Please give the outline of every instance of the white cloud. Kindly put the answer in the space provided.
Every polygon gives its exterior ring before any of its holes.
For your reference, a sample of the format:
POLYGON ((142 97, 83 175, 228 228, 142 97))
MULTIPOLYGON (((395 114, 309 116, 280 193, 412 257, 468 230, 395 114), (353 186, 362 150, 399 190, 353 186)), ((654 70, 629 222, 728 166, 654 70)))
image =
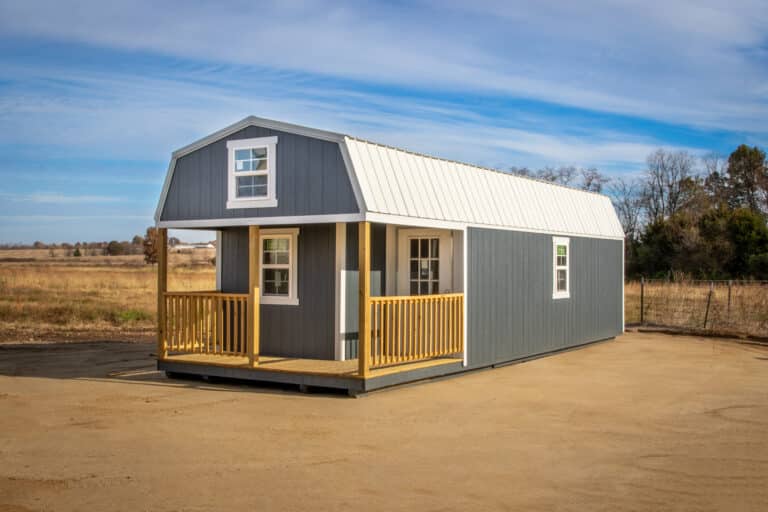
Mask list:
MULTIPOLYGON (((365 2, 344 5, 330 1, 278 2, 197 5, 144 1, 120 2, 81 1, 73 8, 69 3, 32 0, 0 3, 0 30, 8 34, 49 37, 219 62, 224 66, 260 66, 383 83, 464 91, 484 91, 516 97, 532 98, 586 109, 621 113, 682 124, 766 133, 764 120, 768 109, 763 89, 768 77, 764 59, 750 56, 749 51, 764 47, 768 12, 763 2, 745 0, 730 2, 612 2, 596 0, 574 3, 552 2, 479 1, 390 6, 365 2)), ((209 77, 215 66, 202 66, 190 71, 209 77)))

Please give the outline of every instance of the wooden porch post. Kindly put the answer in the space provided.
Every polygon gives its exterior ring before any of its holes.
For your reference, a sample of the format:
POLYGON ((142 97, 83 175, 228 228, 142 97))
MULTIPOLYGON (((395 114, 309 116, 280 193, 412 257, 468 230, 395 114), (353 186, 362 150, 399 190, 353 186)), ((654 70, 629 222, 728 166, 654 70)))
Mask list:
POLYGON ((249 362, 250 367, 258 366, 260 343, 259 337, 260 335, 260 278, 260 251, 259 230, 259 226, 249 226, 249 248, 248 252, 249 264, 249 288, 247 328, 247 338, 249 362))
POLYGON ((358 328, 359 334, 358 348, 359 375, 365 378, 369 376, 369 368, 371 333, 370 290, 370 222, 363 221, 359 223, 359 318, 358 328))
POLYGON ((168 354, 166 340, 166 301, 165 294, 167 291, 167 264, 168 256, 167 247, 168 245, 167 228, 157 228, 157 260, 158 264, 157 273, 157 357, 160 360, 167 358, 168 354))

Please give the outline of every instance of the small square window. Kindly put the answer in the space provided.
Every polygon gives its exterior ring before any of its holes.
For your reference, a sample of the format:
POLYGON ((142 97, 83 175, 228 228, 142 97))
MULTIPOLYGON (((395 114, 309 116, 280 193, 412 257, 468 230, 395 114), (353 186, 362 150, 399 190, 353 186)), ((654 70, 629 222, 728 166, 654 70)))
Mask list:
POLYGON ((264 137, 253 139, 227 140, 228 156, 228 187, 227 208, 260 208, 277 206, 275 177, 277 137, 264 137))

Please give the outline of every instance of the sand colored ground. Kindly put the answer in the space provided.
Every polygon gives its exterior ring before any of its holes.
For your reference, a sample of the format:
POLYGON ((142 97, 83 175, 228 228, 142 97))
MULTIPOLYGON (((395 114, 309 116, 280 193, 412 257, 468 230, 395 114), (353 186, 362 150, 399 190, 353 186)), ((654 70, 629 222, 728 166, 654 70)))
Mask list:
POLYGON ((518 365, 375 393, 359 399, 240 385, 168 380, 153 370, 150 344, 96 343, 0 348, 0 510, 172 510, 176 511, 239 510, 608 510, 768 510, 768 349, 729 341, 637 333, 590 347, 518 365))

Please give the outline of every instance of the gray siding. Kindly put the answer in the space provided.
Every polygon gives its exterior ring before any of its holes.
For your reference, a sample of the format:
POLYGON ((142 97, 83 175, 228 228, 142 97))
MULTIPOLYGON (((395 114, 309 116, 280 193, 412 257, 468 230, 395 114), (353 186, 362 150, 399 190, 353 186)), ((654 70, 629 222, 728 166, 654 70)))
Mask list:
MULTIPOLYGON (((347 359, 357 358, 358 340, 359 336, 358 327, 359 246, 359 227, 357 223, 348 223, 347 227, 345 268, 346 274, 345 302, 346 306, 345 310, 347 330, 344 334, 345 346, 345 354, 347 359)), ((371 296, 382 296, 386 280, 386 224, 373 223, 371 227, 371 296)))
POLYGON ((336 143, 259 127, 251 126, 210 144, 178 159, 161 217, 162 221, 310 215, 357 213, 358 207, 339 147, 336 143), (278 136, 276 161, 277 169, 276 182, 277 208, 226 209, 227 191, 227 140, 232 140, 268 136, 278 136))
MULTIPOLYGON (((335 282, 334 278, 335 228, 334 224, 301 225, 298 240, 298 285, 299 305, 261 305, 261 318, 260 341, 261 353, 268 355, 307 358, 334 359, 334 336, 335 282)), ((223 230, 221 241, 222 273, 222 292, 248 293, 248 238, 247 227, 223 230)))
POLYGON ((615 336, 622 331, 622 241, 570 237, 570 298, 552 300, 552 235, 469 228, 468 233, 468 289, 467 294, 469 367, 474 368, 524 358, 615 336))

